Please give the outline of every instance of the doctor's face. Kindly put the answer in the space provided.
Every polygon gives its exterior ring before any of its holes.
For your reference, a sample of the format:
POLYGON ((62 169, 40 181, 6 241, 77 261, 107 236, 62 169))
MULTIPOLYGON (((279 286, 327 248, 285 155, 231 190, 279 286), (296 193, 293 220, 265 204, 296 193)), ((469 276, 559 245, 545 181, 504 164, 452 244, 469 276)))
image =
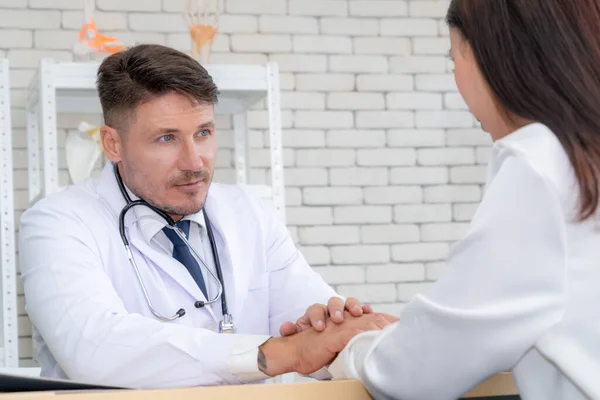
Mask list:
POLYGON ((196 213, 203 207, 212 178, 217 148, 214 121, 214 106, 210 104, 196 104, 183 95, 172 93, 154 99, 138 107, 127 131, 119 134, 115 146, 115 161, 119 162, 119 170, 125 183, 134 194, 168 213, 176 220, 185 215, 196 213))

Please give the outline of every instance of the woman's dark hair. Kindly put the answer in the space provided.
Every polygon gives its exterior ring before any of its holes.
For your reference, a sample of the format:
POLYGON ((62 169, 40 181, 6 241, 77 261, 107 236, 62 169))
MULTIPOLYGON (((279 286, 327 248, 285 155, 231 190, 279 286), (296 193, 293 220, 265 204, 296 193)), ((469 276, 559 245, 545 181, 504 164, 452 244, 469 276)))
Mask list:
POLYGON ((578 183, 580 195, 579 217, 582 221, 593 215, 598 207, 600 186, 600 0, 451 0, 446 19, 449 26, 458 30, 470 45, 484 77, 499 102, 509 114, 544 124, 552 130, 566 151, 573 166, 578 183))

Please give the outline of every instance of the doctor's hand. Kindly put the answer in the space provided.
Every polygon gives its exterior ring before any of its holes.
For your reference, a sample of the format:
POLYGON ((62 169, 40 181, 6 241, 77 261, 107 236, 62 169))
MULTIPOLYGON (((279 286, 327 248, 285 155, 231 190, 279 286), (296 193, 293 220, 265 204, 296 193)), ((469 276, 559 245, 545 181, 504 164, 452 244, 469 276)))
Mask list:
POLYGON ((280 332, 281 336, 289 336, 312 327, 319 332, 325 330, 327 320, 329 319, 338 324, 344 322, 344 313, 347 312, 354 317, 372 313, 371 307, 367 305, 361 305, 359 301, 355 298, 348 298, 345 302, 341 299, 337 297, 329 298, 328 305, 320 304, 314 304, 308 308, 305 314, 295 322, 285 322, 280 328, 280 332))
POLYGON ((391 323, 386 314, 370 313, 355 317, 345 311, 343 323, 335 323, 329 320, 324 330, 318 331, 313 328, 308 328, 298 333, 285 337, 275 337, 268 340, 259 347, 258 363, 259 369, 269 376, 275 376, 291 372, 296 372, 302 374, 310 374, 330 364, 351 339, 358 334, 366 331, 383 329, 391 323))

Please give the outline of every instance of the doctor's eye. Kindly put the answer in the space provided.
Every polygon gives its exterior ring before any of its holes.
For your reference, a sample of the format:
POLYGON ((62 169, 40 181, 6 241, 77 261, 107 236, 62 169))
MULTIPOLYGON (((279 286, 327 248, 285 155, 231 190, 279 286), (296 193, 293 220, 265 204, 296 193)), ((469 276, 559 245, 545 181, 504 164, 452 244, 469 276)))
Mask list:
POLYGON ((199 135, 205 137, 210 135, 211 133, 210 129, 202 129, 199 133, 199 135))
POLYGON ((160 141, 168 142, 172 141, 173 137, 173 135, 164 135, 159 138, 160 141))

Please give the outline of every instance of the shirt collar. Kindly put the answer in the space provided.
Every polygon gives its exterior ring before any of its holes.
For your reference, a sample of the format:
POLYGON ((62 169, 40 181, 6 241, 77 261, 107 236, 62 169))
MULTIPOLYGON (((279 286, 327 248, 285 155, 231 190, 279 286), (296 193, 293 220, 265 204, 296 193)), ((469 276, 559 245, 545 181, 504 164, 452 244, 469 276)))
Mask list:
MULTIPOLYGON (((147 242, 150 243, 155 236, 167 225, 167 221, 148 207, 142 206, 138 206, 133 208, 135 215, 138 228, 147 242)), ((200 229, 204 229, 206 226, 202 209, 199 212, 185 216, 182 220, 189 220, 198 224, 200 229)), ((124 186, 132 201, 139 200, 139 197, 134 194, 127 186, 124 186)))

